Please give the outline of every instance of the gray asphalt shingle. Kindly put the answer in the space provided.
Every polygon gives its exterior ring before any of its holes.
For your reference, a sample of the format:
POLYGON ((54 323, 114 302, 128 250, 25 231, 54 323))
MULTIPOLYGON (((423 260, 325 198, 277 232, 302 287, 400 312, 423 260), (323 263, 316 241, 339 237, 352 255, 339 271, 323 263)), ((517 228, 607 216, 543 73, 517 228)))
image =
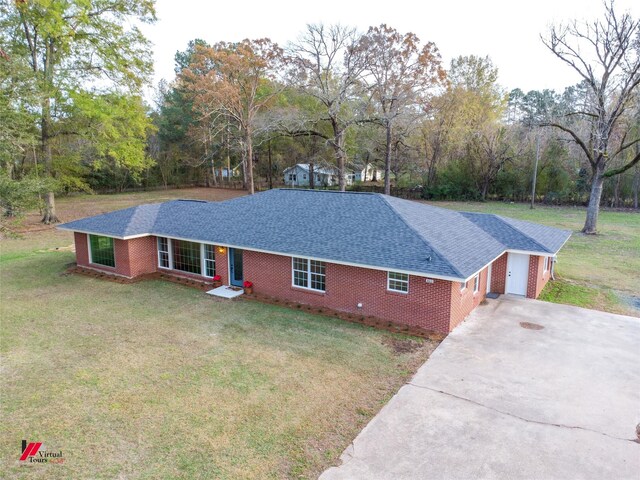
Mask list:
POLYGON ((498 215, 481 213, 463 212, 462 214, 496 239, 509 249, 541 252, 555 254, 559 250, 569 237, 572 232, 530 222, 515 219, 498 215))
POLYGON ((551 253, 550 247, 564 243, 569 232, 533 224, 521 225, 510 219, 508 223, 501 217, 484 221, 475 214, 462 213, 378 194, 288 189, 276 189, 223 202, 176 200, 158 204, 148 204, 70 222, 60 227, 68 230, 122 237, 150 234, 273 252, 294 256, 302 256, 388 269, 454 278, 466 279, 510 247, 505 242, 517 237, 523 241, 517 245, 525 245, 525 240, 537 235, 536 227, 540 227, 539 246, 527 250, 551 253))

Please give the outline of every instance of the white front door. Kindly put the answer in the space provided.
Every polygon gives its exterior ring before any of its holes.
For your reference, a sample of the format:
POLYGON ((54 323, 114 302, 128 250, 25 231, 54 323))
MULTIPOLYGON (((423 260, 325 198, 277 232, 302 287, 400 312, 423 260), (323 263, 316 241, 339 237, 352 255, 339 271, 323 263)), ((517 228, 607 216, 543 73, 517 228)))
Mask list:
POLYGON ((522 254, 508 253, 506 288, 506 293, 526 296, 527 290, 529 263, 529 255, 522 254))

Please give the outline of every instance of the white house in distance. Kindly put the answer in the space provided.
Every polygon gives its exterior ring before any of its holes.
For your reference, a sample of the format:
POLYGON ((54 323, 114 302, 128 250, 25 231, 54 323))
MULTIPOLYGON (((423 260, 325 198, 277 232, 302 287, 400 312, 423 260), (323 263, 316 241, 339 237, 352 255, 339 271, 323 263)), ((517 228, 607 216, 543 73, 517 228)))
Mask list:
MULTIPOLYGON (((351 185, 355 182, 362 182, 379 181, 384 178, 384 172, 371 163, 363 165, 353 165, 347 169, 345 174, 346 184, 351 185)), ((310 186, 310 165, 307 163, 300 163, 287 168, 283 170, 285 186, 310 186)), ((314 186, 332 186, 338 184, 339 172, 337 167, 329 165, 320 165, 316 164, 313 169, 314 173, 314 186)))
MULTIPOLYGON (((239 164, 234 167, 230 169, 228 167, 224 167, 219 170, 219 175, 223 178, 237 178, 241 176, 241 164, 239 164)), ((216 174, 218 174, 218 171, 216 171, 216 174)))
POLYGON ((353 164, 350 169, 352 170, 352 178, 354 182, 363 182, 380 181, 384 179, 384 171, 378 168, 372 163, 365 164, 353 164))
MULTIPOLYGON (((284 178, 284 182, 286 186, 310 186, 310 165, 307 163, 300 163, 287 168, 283 170, 284 178)), ((339 175, 339 170, 336 166, 320 165, 315 164, 313 170, 315 186, 331 186, 338 185, 339 175)), ((346 173, 345 178, 348 185, 352 184, 352 178, 346 173)))

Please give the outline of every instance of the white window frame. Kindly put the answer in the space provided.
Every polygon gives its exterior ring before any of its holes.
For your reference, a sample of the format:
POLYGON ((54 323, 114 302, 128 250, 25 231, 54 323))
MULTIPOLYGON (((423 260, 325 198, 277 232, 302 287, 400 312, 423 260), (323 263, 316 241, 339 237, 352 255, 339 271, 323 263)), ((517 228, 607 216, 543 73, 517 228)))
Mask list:
POLYGON ((167 237, 163 237, 159 236, 160 237, 156 237, 157 259, 158 268, 168 270, 173 270, 173 261, 172 250, 171 239, 167 237), (169 266, 165 267, 161 265, 160 256, 161 252, 168 253, 168 265, 169 266), (164 238, 167 242, 167 252, 160 250, 159 239, 164 238))
POLYGON ((409 274, 405 274, 400 272, 387 271, 387 290, 391 292, 406 294, 410 293, 409 292, 409 274), (406 286, 406 290, 399 290, 391 287, 391 280, 398 283, 405 284, 406 286), (402 275, 406 275, 406 280, 396 279, 391 279, 389 274, 402 275))
POLYGON ((478 293, 479 292, 480 282, 480 277, 478 273, 474 278, 474 294, 478 293))
POLYGON ((544 262, 543 273, 548 272, 549 270, 549 263, 550 258, 549 256, 545 256, 544 258, 544 262))
MULTIPOLYGON (((114 261, 114 266, 112 267, 108 265, 99 264, 93 262, 93 258, 91 244, 91 238, 92 234, 86 234, 89 264, 98 266, 106 268, 111 268, 115 269, 117 267, 116 254, 115 247, 116 247, 115 243, 115 239, 113 239, 114 261)), ((107 237, 106 235, 92 235, 95 236, 100 236, 107 237)))
POLYGON ((208 278, 213 278, 215 275, 215 246, 212 244, 205 243, 201 243, 201 273, 203 277, 208 278), (213 259, 206 259, 206 246, 212 247, 213 255, 213 259), (213 266, 214 275, 207 275, 207 262, 212 262, 213 266))
POLYGON ((467 288, 468 281, 464 282, 461 282, 460 285, 460 292, 462 292, 466 290, 467 288))
POLYGON ((291 257, 291 286, 294 288, 309 290, 311 291, 325 293, 326 291, 326 269, 327 263, 322 261, 312 259, 305 257, 291 257), (311 262, 313 261, 324 264, 325 270, 324 274, 313 274, 316 275, 322 275, 324 279, 325 290, 311 288, 312 282, 311 262), (298 285, 295 284, 295 272, 306 272, 307 287, 298 285), (294 263, 295 259, 302 260, 306 261, 306 270, 294 269, 294 263))

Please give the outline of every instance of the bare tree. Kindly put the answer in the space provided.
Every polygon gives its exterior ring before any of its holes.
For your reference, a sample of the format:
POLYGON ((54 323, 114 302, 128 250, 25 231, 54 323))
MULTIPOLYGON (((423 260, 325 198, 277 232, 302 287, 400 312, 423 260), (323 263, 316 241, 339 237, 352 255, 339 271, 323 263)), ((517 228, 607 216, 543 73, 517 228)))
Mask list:
POLYGON ((339 187, 342 192, 346 189, 345 175, 346 153, 345 143, 347 130, 353 125, 364 120, 363 108, 358 108, 357 102, 364 102, 361 78, 366 65, 366 55, 358 46, 359 36, 354 29, 338 25, 325 26, 321 24, 310 24, 300 38, 288 48, 289 58, 295 83, 301 91, 315 98, 323 108, 319 117, 306 118, 307 122, 328 122, 331 129, 331 135, 325 134, 318 129, 289 128, 287 133, 294 136, 303 135, 314 135, 325 139, 333 148, 339 173, 339 187))
MULTIPOLYGON (((186 89, 191 94, 200 117, 200 122, 209 122, 212 116, 224 115, 233 121, 240 135, 238 139, 241 148, 246 185, 250 194, 254 194, 253 165, 253 143, 258 115, 266 108, 283 89, 284 85, 277 81, 283 53, 279 46, 268 39, 258 39, 232 43, 221 42, 211 47, 197 45, 190 65, 180 73, 186 89)), ((211 131, 207 126, 204 144, 205 148, 211 136, 211 131)), ((224 129, 224 125, 220 125, 218 133, 224 129)))
POLYGON ((487 125, 484 128, 476 132, 473 137, 467 144, 467 156, 472 162, 474 169, 477 173, 478 189, 480 191, 482 200, 486 200, 489 188, 496 179, 498 174, 507 163, 513 161, 519 154, 514 147, 516 143, 514 139, 510 138, 510 133, 505 126, 487 125))
POLYGON ((440 54, 434 43, 429 42, 421 47, 419 38, 413 33, 401 34, 396 30, 383 24, 378 27, 370 27, 367 33, 361 38, 360 47, 367 55, 367 80, 370 84, 374 99, 378 108, 380 120, 385 130, 385 168, 384 193, 390 195, 391 152, 395 125, 400 116, 419 118, 420 110, 415 107, 419 99, 425 96, 429 88, 444 80, 445 73, 441 66, 440 54))
POLYGON ((616 168, 610 168, 611 161, 620 156, 628 149, 640 142, 640 136, 632 135, 632 110, 638 107, 638 100, 634 92, 640 83, 640 22, 627 13, 618 16, 614 9, 614 1, 610 0, 605 6, 605 18, 588 23, 579 23, 575 21, 570 24, 552 27, 547 38, 541 39, 551 52, 577 72, 583 79, 589 93, 583 109, 569 112, 559 119, 542 123, 556 128, 568 134, 586 156, 592 171, 591 190, 585 223, 582 232, 595 235, 604 179, 623 173, 640 161, 640 153, 633 155, 629 161, 616 168), (582 119, 590 127, 580 132, 574 125, 574 117, 582 119))

